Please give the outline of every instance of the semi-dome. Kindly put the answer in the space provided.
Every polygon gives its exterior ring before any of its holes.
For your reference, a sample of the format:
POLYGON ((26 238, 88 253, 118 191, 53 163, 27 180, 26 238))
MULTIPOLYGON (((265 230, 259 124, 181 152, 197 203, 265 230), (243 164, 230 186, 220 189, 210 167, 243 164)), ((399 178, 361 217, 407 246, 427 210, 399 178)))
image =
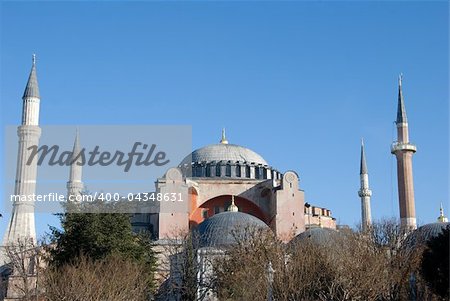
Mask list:
POLYGON ((308 241, 317 244, 323 245, 332 242, 334 238, 335 239, 338 234, 339 233, 335 230, 328 228, 316 227, 312 227, 301 233, 296 236, 295 238, 290 242, 294 244, 297 243, 306 242, 308 241))
POLYGON ((244 237, 250 231, 257 229, 261 230, 268 229, 268 227, 263 221, 252 215, 237 211, 228 211, 216 214, 200 223, 198 227, 198 232, 200 237, 201 247, 224 247, 232 245, 236 243, 236 237, 244 237))
POLYGON ((243 162, 265 165, 269 165, 260 155, 253 151, 247 148, 238 145, 232 144, 219 143, 206 146, 198 149, 194 151, 182 161, 181 165, 199 162, 216 162, 220 161, 243 162))

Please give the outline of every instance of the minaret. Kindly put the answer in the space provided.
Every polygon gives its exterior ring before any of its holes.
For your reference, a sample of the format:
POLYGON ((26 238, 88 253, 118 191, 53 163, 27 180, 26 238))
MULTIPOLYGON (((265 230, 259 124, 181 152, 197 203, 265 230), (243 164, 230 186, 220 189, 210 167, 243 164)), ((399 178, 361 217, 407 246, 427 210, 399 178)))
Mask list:
POLYGON ((84 159, 82 155, 81 150, 79 139, 79 133, 77 129, 74 143, 71 162, 69 177, 69 181, 67 183, 67 197, 69 201, 81 201, 81 199, 77 200, 77 196, 81 196, 84 188, 82 181, 82 166, 84 163, 84 159))
MULTIPOLYGON (((37 155, 30 165, 26 164, 31 151, 29 147, 38 145, 41 132, 39 125, 39 117, 40 97, 36 72, 36 56, 33 54, 31 71, 28 80, 23 96, 23 104, 22 123, 17 132, 19 139, 16 176, 14 194, 16 196, 28 197, 35 194, 37 174, 37 155)), ((19 240, 30 239, 36 244, 36 238, 34 208, 34 202, 15 201, 13 205, 11 219, 8 225, 4 238, 3 245, 15 243, 19 240)))
POLYGON ((416 146, 410 143, 409 139, 408 124, 402 91, 402 75, 400 75, 398 85, 398 104, 396 125, 397 129, 397 141, 394 142, 391 147, 391 153, 395 155, 397 160, 397 167, 398 189, 400 213, 401 225, 407 230, 412 230, 417 228, 416 223, 414 192, 413 179, 412 162, 412 156, 416 151, 416 146))
POLYGON ((372 223, 371 214, 370 200, 373 192, 369 188, 369 180, 366 159, 365 154, 364 143, 361 139, 361 149, 360 170, 360 189, 358 192, 358 194, 361 199, 361 217, 362 231, 366 231, 371 224, 372 223))

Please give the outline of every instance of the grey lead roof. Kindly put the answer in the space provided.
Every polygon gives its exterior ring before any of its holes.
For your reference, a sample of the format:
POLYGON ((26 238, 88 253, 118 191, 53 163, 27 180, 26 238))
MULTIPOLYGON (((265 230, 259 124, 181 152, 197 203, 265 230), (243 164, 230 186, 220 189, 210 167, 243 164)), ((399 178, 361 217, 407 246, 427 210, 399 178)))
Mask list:
POLYGON ((196 150, 187 157, 182 161, 181 165, 186 164, 198 162, 226 161, 230 161, 234 162, 238 161, 265 165, 269 165, 260 155, 253 151, 247 148, 238 145, 230 144, 226 144, 220 143, 206 146, 196 150))
POLYGON ((397 124, 402 123, 407 123, 407 117, 404 102, 402 91, 402 75, 399 76, 398 93, 398 101, 397 118, 396 122, 397 124))
POLYGON ((23 98, 33 97, 38 98, 40 98, 40 96, 37 78, 36 69, 35 55, 33 55, 32 67, 31 70, 26 87, 23 96, 23 98))
POLYGON ((293 244, 309 241, 315 244, 322 245, 333 243, 334 239, 336 239, 340 233, 333 229, 318 227, 312 227, 297 235, 291 242, 293 244))
POLYGON ((236 238, 240 239, 245 237, 251 233, 249 231, 269 229, 267 225, 261 220, 256 217, 246 213, 228 211, 216 214, 215 214, 198 225, 198 230, 200 237, 201 247, 223 247, 232 245, 237 243, 236 238))
POLYGON ((450 222, 436 222, 432 223, 426 224, 418 228, 408 235, 405 241, 405 245, 409 247, 413 247, 419 244, 425 244, 431 239, 437 236, 442 233, 444 229, 450 227, 450 222))

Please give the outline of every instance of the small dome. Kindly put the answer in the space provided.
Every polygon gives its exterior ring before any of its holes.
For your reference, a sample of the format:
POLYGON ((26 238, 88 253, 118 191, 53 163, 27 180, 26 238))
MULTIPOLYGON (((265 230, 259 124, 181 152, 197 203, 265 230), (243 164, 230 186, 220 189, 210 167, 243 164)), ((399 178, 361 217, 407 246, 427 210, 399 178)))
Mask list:
POLYGON ((232 245, 236 243, 235 237, 242 237, 246 235, 246 231, 256 229, 268 229, 268 226, 263 221, 252 215, 241 212, 228 211, 226 212, 218 213, 200 223, 198 227, 198 230, 202 247, 219 247, 232 245))
POLYGON ((338 231, 328 228, 316 227, 312 227, 301 233, 292 239, 291 243, 299 243, 309 241, 321 245, 326 244, 333 240, 338 235, 338 231))
POLYGON ((238 145, 232 144, 220 143, 206 146, 196 150, 193 152, 182 161, 180 165, 189 164, 199 162, 225 161, 238 162, 245 162, 265 165, 269 165, 260 155, 253 151, 247 148, 238 145))
POLYGON ((432 223, 426 224, 418 228, 411 233, 409 235, 406 240, 406 244, 409 246, 412 246, 425 243, 431 239, 438 236, 441 232, 442 233, 445 228, 450 226, 450 222, 434 222, 436 223, 432 223))

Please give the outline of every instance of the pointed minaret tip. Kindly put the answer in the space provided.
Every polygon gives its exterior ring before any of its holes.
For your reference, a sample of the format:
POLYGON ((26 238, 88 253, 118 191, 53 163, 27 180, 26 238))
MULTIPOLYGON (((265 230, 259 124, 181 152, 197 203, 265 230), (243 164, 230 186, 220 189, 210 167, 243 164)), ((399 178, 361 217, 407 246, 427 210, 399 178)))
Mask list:
POLYGON ((364 142, 363 138, 361 138, 361 151, 360 168, 360 174, 368 174, 366 159, 365 155, 364 142))
POLYGON ((34 53, 32 56, 32 67, 30 73, 25 90, 23 95, 23 99, 32 97, 35 98, 40 98, 40 96, 37 78, 36 69, 36 56, 34 53))
POLYGON ((398 78, 398 103, 397 116, 396 123, 399 124, 403 123, 407 123, 407 118, 402 91, 402 87, 403 75, 401 72, 398 78))
POLYGON ((76 130, 74 144, 73 150, 76 151, 74 150, 78 150, 80 149, 79 134, 79 130, 77 127, 76 130))
POLYGON ((72 161, 73 159, 72 165, 75 161, 79 161, 81 158, 79 154, 80 154, 81 148, 80 143, 79 132, 78 127, 76 130, 74 142, 72 154, 72 161))
POLYGON ((220 142, 222 144, 228 144, 228 142, 226 138, 225 128, 223 128, 222 131, 222 136, 220 142))

